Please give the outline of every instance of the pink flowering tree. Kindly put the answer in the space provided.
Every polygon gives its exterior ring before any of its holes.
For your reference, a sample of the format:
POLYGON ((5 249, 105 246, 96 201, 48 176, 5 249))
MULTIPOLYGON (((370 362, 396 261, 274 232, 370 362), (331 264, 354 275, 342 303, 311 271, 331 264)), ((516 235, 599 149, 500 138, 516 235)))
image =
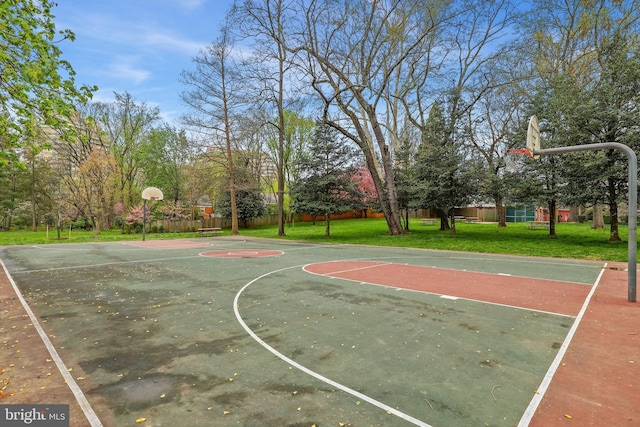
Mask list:
POLYGON ((357 203, 358 207, 363 211, 365 218, 366 216, 367 209, 376 209, 379 207, 378 200, 378 196, 371 173, 365 165, 357 165, 352 172, 351 179, 361 195, 357 203))
MULTIPOLYGON (((142 227, 144 215, 143 205, 139 205, 131 208, 131 209, 125 220, 129 227, 136 231, 142 227)), ((146 212, 147 218, 149 218, 150 210, 149 206, 146 206, 146 212)))

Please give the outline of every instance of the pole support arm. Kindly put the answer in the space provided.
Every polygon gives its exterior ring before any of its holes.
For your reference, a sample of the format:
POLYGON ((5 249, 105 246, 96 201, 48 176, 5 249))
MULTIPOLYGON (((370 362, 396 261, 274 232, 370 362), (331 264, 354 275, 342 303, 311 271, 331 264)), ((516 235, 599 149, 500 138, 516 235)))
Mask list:
POLYGON ((637 157, 634 151, 629 147, 621 143, 609 142, 599 143, 534 150, 533 155, 543 155, 562 154, 572 152, 608 149, 615 149, 624 152, 628 160, 628 207, 629 211, 628 220, 628 302, 636 302, 637 262, 637 180, 637 157))

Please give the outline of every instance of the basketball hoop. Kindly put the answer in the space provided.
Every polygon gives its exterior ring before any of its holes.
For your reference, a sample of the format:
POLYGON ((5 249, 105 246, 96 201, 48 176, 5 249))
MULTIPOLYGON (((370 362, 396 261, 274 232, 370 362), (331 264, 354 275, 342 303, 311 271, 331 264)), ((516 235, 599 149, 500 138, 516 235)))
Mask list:
POLYGON ((142 236, 142 240, 145 241, 146 237, 146 231, 145 233, 146 225, 146 203, 148 199, 154 201, 159 200, 163 200, 163 194, 161 190, 155 187, 147 187, 142 191, 143 205, 143 215, 142 236))
POLYGON ((631 147, 621 143, 613 142, 594 143, 543 149, 540 148, 540 132, 537 118, 534 114, 530 119, 527 134, 526 146, 528 152, 534 159, 538 159, 540 155, 551 155, 582 151, 588 151, 608 149, 615 149, 621 151, 626 155, 628 162, 628 204, 629 208, 628 227, 628 284, 627 288, 628 294, 627 298, 629 302, 636 302, 637 280, 637 240, 638 180, 637 172, 638 168, 637 156, 631 147))
POLYGON ((142 198, 145 200, 163 200, 163 194, 161 190, 155 187, 148 187, 143 190, 142 194, 142 198))

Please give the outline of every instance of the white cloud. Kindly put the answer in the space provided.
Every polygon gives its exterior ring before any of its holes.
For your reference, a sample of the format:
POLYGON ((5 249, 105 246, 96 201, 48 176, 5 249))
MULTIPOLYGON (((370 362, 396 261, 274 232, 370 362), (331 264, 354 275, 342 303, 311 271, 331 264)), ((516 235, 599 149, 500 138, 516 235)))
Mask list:
POLYGON ((165 50, 171 50, 187 54, 196 55, 203 46, 202 43, 186 39, 184 39, 168 33, 156 32, 149 30, 142 35, 142 42, 147 46, 159 48, 165 50))
MULTIPOLYGON (((115 16, 107 13, 87 12, 77 12, 78 14, 68 27, 72 28, 79 40, 86 41, 93 41, 93 44, 102 46, 106 49, 120 48, 130 52, 151 48, 155 50, 170 51, 192 55, 196 55, 205 43, 193 40, 179 32, 181 30, 160 28, 157 23, 151 21, 147 22, 134 20, 121 16, 115 16)), ((202 0, 184 0, 185 7, 196 7, 202 0)))
POLYGON ((134 67, 131 59, 122 59, 121 61, 109 64, 107 71, 110 77, 131 82, 136 85, 141 83, 148 79, 151 75, 150 71, 134 67))

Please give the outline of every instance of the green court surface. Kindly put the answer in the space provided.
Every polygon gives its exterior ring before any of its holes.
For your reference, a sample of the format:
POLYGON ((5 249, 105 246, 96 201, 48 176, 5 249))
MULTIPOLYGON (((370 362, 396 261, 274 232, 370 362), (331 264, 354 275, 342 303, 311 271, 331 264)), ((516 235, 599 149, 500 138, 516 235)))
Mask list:
POLYGON ((601 270, 603 263, 393 248, 313 244, 270 240, 215 237, 165 245, 147 242, 146 246, 118 243, 0 247, 0 257, 103 425, 127 426, 143 416, 147 426, 237 426, 517 426, 561 348, 576 318, 551 310, 535 310, 458 296, 419 291, 364 281, 342 279, 306 272, 304 265, 331 261, 362 260, 423 267, 421 280, 428 286, 433 274, 445 274, 461 290, 477 285, 467 277, 457 284, 456 272, 461 270, 513 281, 514 290, 525 279, 555 280, 559 289, 567 284, 584 286, 586 296, 601 270))

